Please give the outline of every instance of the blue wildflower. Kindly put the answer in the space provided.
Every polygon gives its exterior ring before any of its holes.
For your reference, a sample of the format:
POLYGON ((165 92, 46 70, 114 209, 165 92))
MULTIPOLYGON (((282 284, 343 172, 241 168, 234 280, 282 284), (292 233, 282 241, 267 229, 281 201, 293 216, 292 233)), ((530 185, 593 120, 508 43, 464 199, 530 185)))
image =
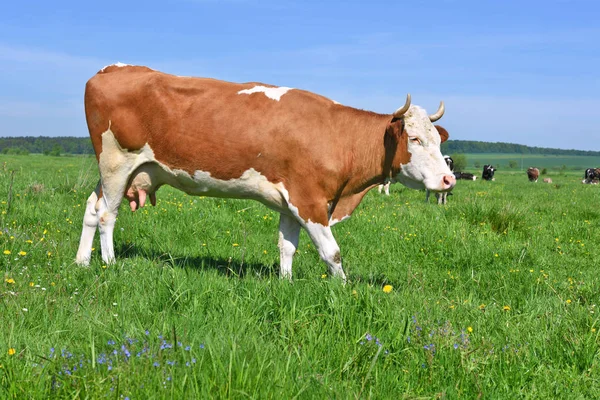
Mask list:
POLYGON ((155 361, 153 364, 154 367, 159 367, 160 365, 160 363, 155 361))

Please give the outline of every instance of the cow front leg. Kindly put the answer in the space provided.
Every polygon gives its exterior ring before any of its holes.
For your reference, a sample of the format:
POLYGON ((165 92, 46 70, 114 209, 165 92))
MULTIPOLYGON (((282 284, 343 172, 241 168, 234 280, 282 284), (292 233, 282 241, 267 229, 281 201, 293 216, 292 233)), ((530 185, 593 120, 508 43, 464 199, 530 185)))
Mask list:
POLYGON ((280 277, 290 280, 292 279, 292 261, 298 245, 301 225, 295 217, 281 213, 280 215, 279 232, 279 238, 278 245, 280 252, 280 277))
POLYGON ((329 226, 325 226, 318 223, 314 223, 309 221, 304 226, 310 237, 316 247, 321 258, 328 266, 330 275, 332 276, 341 278, 344 283, 346 282, 346 276, 343 270, 341 256, 339 247, 333 235, 329 226))

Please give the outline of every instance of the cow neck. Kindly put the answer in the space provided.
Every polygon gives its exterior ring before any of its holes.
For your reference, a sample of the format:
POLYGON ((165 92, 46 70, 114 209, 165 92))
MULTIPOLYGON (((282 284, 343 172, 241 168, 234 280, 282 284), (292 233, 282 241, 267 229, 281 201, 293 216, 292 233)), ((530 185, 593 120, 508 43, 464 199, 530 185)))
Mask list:
POLYGON ((401 134, 404 128, 404 121, 400 119, 395 119, 390 115, 385 115, 359 110, 354 110, 360 113, 360 118, 355 118, 356 124, 351 131, 353 131, 352 164, 349 173, 349 178, 343 193, 350 194, 360 193, 384 182, 398 172, 400 168, 400 161, 406 157, 399 157, 399 149, 402 145, 401 134))

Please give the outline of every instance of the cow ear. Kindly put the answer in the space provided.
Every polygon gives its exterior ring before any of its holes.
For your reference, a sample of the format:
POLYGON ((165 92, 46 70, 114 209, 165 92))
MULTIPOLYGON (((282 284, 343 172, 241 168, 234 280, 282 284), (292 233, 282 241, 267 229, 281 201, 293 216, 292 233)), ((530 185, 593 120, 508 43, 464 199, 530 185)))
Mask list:
POLYGON ((434 125, 437 130, 441 138, 441 141, 442 143, 448 140, 449 136, 449 135, 446 129, 438 125, 434 125))
POLYGON ((386 129, 386 137, 393 138, 396 140, 399 140, 404 130, 404 121, 401 119, 393 119, 388 125, 386 129))

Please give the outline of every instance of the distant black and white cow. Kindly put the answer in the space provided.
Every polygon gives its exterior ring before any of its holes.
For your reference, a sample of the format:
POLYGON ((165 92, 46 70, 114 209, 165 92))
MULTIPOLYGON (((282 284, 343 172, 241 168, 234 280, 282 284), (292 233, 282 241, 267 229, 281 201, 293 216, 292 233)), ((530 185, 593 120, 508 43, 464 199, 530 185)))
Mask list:
POLYGON ((473 174, 469 173, 461 172, 454 172, 454 175, 457 180, 461 179, 466 180, 473 180, 473 181, 477 179, 477 176, 473 174))
POLYGON ((537 182, 540 172, 538 168, 534 167, 529 167, 527 170, 527 175, 530 182, 537 182))
POLYGON ((496 180, 494 178, 494 174, 497 169, 491 165, 484 165, 482 175, 482 179, 490 181, 496 180))
MULTIPOLYGON (((436 193, 436 197, 438 201, 438 204, 446 204, 447 202, 447 198, 448 192, 443 192, 445 193, 436 193)), ((453 159, 449 156, 445 155, 444 160, 446 164, 450 169, 452 172, 454 169, 454 163, 453 159)), ((426 202, 429 202, 430 191, 426 188, 426 202)))
POLYGON ((589 168, 585 170, 584 177, 582 183, 587 184, 598 184, 600 181, 600 168, 589 168))

